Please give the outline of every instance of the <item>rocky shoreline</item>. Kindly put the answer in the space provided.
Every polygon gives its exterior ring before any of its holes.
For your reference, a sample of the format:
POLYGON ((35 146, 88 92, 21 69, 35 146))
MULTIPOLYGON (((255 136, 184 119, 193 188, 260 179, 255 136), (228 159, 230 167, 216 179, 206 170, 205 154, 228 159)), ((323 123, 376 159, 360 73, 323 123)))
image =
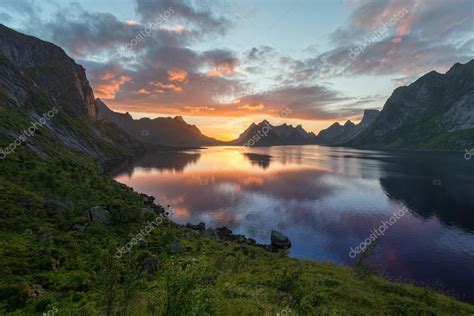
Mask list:
MULTIPOLYGON (((175 224, 181 227, 218 240, 235 242, 241 244, 245 244, 259 247, 268 251, 277 252, 281 250, 287 250, 291 247, 291 243, 288 237, 279 231, 273 230, 271 231, 270 244, 259 244, 255 239, 239 234, 234 234, 230 229, 225 226, 219 227, 218 228, 206 227, 205 223, 201 222, 197 224, 188 223, 183 225, 175 224)), ((165 210, 163 206, 155 204, 155 197, 141 193, 144 203, 146 212, 154 212, 158 215, 163 214, 165 210)))

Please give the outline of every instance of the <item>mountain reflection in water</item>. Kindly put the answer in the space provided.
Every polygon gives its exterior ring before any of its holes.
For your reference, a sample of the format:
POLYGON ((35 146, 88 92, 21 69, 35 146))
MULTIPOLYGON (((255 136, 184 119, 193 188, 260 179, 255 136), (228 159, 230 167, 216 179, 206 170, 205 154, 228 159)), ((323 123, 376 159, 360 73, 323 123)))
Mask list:
POLYGON ((137 191, 154 195, 160 203, 174 205, 173 219, 179 223, 197 223, 202 221, 211 226, 226 226, 235 232, 246 235, 268 244, 271 229, 278 229, 289 236, 293 244, 289 255, 352 265, 358 260, 348 257, 349 247, 355 247, 395 211, 405 207, 410 210, 392 226, 378 240, 376 253, 371 261, 389 276, 435 286, 450 290, 470 301, 474 299, 474 163, 464 160, 462 153, 416 153, 371 151, 313 146, 278 146, 266 148, 251 148, 249 153, 242 153, 238 147, 217 147, 185 152, 159 152, 125 162, 115 172, 115 179, 132 187, 137 191))

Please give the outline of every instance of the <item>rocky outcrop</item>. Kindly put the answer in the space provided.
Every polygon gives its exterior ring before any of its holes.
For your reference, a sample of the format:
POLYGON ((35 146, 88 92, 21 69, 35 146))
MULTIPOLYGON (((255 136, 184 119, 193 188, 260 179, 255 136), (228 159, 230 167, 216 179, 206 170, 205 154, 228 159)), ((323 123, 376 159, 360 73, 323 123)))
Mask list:
POLYGON ((96 222, 101 223, 106 225, 110 225, 112 221, 111 220, 111 214, 100 206, 96 206, 87 211, 86 210, 86 215, 89 220, 93 222, 96 222))
POLYGON ((55 45, 24 34, 19 33, 0 24, 0 50, 17 68, 26 73, 29 77, 33 79, 34 83, 57 101, 67 103, 72 105, 74 109, 81 113, 87 113, 91 118, 96 119, 97 113, 94 102, 95 98, 86 76, 84 68, 76 63, 59 47, 55 45))
POLYGON ((243 244, 256 246, 264 249, 268 251, 272 251, 274 252, 282 250, 288 250, 292 246, 291 242, 287 236, 280 232, 275 230, 271 230, 271 244, 269 245, 261 244, 257 243, 255 239, 249 238, 243 235, 237 234, 233 234, 231 230, 225 226, 217 228, 206 228, 206 224, 202 223, 195 225, 189 223, 182 226, 200 234, 219 240, 234 242, 239 244, 243 244))
POLYGON ((287 249, 291 248, 292 245, 288 237, 284 234, 278 231, 272 229, 271 234, 271 246, 277 249, 287 249))
POLYGON ((105 159, 115 156, 128 154, 143 147, 124 132, 109 123, 97 121, 97 111, 93 91, 87 79, 84 68, 73 61, 60 47, 31 36, 19 33, 0 24, 0 103, 20 119, 23 127, 7 125, 0 127, 0 133, 13 141, 19 138, 23 139, 22 144, 42 158, 47 158, 54 155, 55 149, 46 145, 55 143, 94 158, 105 159), (33 126, 33 121, 37 132, 32 137, 21 134, 26 126, 33 126), (39 141, 39 134, 44 135, 45 140, 39 141))

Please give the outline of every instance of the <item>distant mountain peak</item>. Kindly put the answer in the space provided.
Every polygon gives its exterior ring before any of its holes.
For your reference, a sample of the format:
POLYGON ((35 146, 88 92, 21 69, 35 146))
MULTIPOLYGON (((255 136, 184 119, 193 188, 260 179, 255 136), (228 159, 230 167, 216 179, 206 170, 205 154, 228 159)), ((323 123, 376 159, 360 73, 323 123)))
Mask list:
POLYGON ((175 116, 173 119, 176 121, 183 122, 181 123, 186 123, 183 118, 182 116, 175 116))
POLYGON ((305 131, 301 125, 294 127, 286 123, 276 126, 271 125, 268 120, 265 119, 259 123, 251 123, 249 127, 235 140, 228 142, 231 145, 245 145, 250 143, 253 146, 289 145, 300 144, 310 144, 314 143, 315 136, 314 133, 309 133, 305 131))

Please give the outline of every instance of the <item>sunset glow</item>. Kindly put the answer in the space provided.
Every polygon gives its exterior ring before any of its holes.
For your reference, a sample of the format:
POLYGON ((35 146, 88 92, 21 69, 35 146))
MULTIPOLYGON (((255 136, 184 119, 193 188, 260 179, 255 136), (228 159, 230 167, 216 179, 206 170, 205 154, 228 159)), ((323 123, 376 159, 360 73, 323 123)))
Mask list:
POLYGON ((42 11, 44 21, 36 19, 35 23, 51 21, 68 24, 33 28, 21 18, 11 22, 29 33, 43 36, 62 47, 85 68, 96 98, 100 98, 113 110, 141 118, 145 112, 152 117, 181 115, 188 123, 196 125, 206 135, 223 140, 235 138, 251 124, 266 119, 274 123, 301 124, 306 130, 316 133, 337 121, 344 125, 346 120, 358 121, 365 109, 381 109, 396 86, 409 84, 425 73, 434 70, 443 73, 456 62, 467 62, 472 56, 472 1, 460 0, 456 7, 442 0, 354 1, 316 1, 280 2, 242 0, 211 3, 198 9, 186 1, 138 1, 134 4, 121 3, 111 7, 99 7, 94 11, 95 1, 85 0, 84 5, 75 5, 65 0, 63 12, 69 8, 80 15, 56 19, 56 7, 44 4, 42 11), (282 121, 279 114, 288 107, 292 113, 282 121), (361 52, 351 59, 351 52, 363 44, 361 52), (161 16, 158 24, 153 29, 147 26, 161 16), (172 6, 173 10, 163 15, 172 6))

